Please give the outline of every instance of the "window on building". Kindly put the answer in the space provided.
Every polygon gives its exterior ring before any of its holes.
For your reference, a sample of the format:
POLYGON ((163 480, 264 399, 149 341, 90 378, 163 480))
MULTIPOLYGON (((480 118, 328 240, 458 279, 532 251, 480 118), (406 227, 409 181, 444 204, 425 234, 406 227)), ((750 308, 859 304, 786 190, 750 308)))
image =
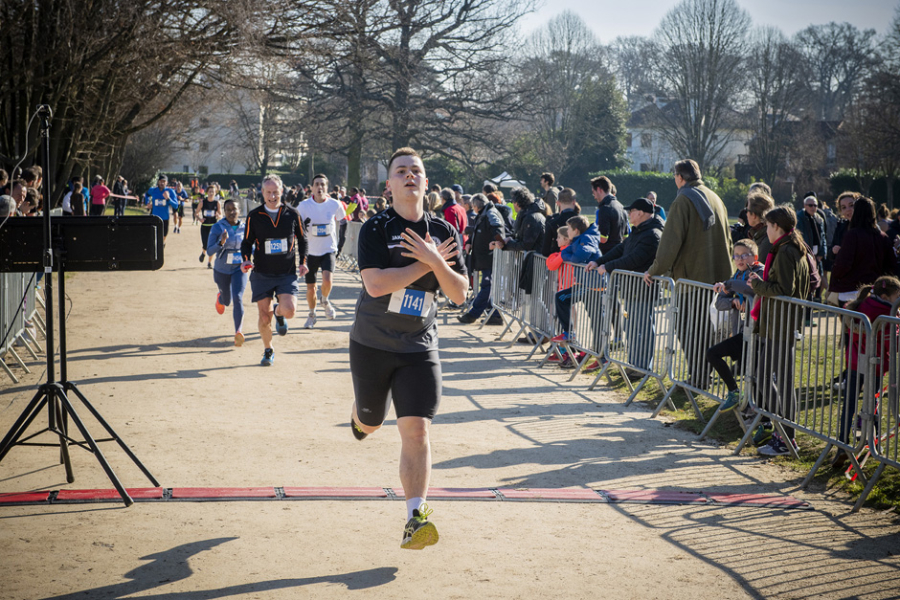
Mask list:
POLYGON ((208 166, 206 165, 199 165, 198 170, 199 174, 204 175, 208 175, 208 166))
POLYGON ((189 166, 190 165, 183 165, 183 167, 182 172, 186 173, 190 171, 189 166))
POLYGON ((652 133, 641 133, 641 148, 652 148, 652 133))
POLYGON ((208 152, 209 150, 209 146, 208 142, 200 142, 199 145, 199 150, 202 152, 208 152))
POLYGON ((633 141, 633 137, 631 133, 627 133, 626 143, 628 148, 631 148, 632 146, 633 141))
POLYGON ((202 129, 203 128, 209 127, 209 119, 206 117, 200 117, 199 121, 199 125, 202 129))

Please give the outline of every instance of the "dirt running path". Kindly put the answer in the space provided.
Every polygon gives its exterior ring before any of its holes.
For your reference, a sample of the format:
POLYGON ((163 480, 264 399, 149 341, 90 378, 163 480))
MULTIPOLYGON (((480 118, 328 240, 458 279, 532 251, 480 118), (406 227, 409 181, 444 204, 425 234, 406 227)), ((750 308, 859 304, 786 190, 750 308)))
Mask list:
MULTIPOLYGON (((402 501, 266 501, 254 502, 105 504, 0 508, 0 598, 303 598, 307 597, 452 598, 883 598, 900 596, 900 527, 894 517, 866 511, 853 516, 849 503, 820 493, 797 491, 795 476, 751 456, 737 456, 655 419, 642 407, 623 408, 621 395, 600 389, 586 393, 587 378, 568 384, 567 373, 523 362, 523 352, 493 343, 497 331, 450 323, 441 327, 445 396, 433 429, 434 487, 571 487, 667 489, 790 494, 813 503, 813 511, 688 506, 432 501, 442 541, 420 553, 398 549, 405 513, 402 501)), ((392 422, 361 444, 352 439, 347 423, 352 394, 345 347, 359 280, 345 272, 337 276, 338 319, 304 332, 301 308, 286 338, 276 338, 276 363, 269 370, 257 366, 262 350, 255 325, 255 307, 245 295, 247 344, 233 348, 229 316, 214 313, 212 274, 198 264, 199 228, 185 225, 185 234, 169 236, 165 269, 153 273, 79 274, 71 279, 70 374, 165 487, 248 486, 368 486, 400 488, 396 469, 400 441, 392 422)), ((73 448, 76 482, 68 486, 53 448, 16 447, 0 465, 0 492, 112 487, 91 454, 73 448)), ((4 433, 32 395, 41 365, 17 386, 0 382, 0 429, 4 433)), ((141 473, 111 444, 102 447, 128 488, 148 486, 141 473)))

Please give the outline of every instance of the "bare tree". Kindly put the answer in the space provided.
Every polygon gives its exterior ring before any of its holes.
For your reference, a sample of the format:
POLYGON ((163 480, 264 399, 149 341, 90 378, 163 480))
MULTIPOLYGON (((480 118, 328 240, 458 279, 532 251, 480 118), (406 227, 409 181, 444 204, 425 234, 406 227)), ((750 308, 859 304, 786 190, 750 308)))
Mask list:
POLYGON ((800 56, 798 51, 781 31, 773 27, 765 27, 753 31, 747 62, 747 87, 752 105, 751 112, 753 116, 754 138, 751 145, 750 156, 756 169, 764 181, 773 182, 784 169, 792 132, 790 123, 798 120, 798 115, 805 106, 800 56))
POLYGON ((659 74, 655 71, 656 65, 655 56, 657 49, 649 38, 638 36, 617 37, 609 46, 609 54, 610 66, 626 98, 629 108, 633 110, 639 106, 647 95, 657 95, 662 89, 659 74))
POLYGON ((573 172, 586 173, 590 170, 615 168, 620 164, 624 149, 624 124, 627 118, 625 101, 606 65, 606 51, 581 18, 567 10, 549 21, 531 36, 524 59, 517 66, 523 77, 521 87, 528 90, 529 102, 520 114, 527 144, 513 146, 519 150, 534 151, 538 162, 561 177, 573 172))
POLYGON ((360 161, 365 143, 392 148, 412 144, 427 153, 440 154, 463 160, 473 159, 473 149, 491 140, 491 125, 506 117, 519 98, 504 91, 501 78, 507 69, 508 56, 506 43, 516 21, 533 6, 533 0, 409 0, 401 3, 390 0, 363 0, 349 3, 337 0, 309 0, 302 18, 295 14, 283 16, 281 32, 286 32, 284 40, 270 40, 269 46, 284 56, 292 56, 299 87, 305 95, 307 112, 319 123, 330 123, 340 134, 329 138, 329 142, 347 151, 351 184, 358 180, 360 161), (492 79, 495 85, 483 85, 492 79))
POLYGON ((796 34, 796 43, 803 57, 804 78, 807 83, 807 90, 815 116, 820 120, 833 121, 841 120, 870 69, 875 66, 876 56, 874 47, 875 31, 870 29, 861 31, 851 24, 831 22, 825 25, 813 25, 796 34))
POLYGON ((731 138, 729 131, 735 126, 733 109, 744 82, 744 75, 740 68, 747 51, 750 16, 733 0, 683 0, 664 17, 654 35, 658 48, 657 67, 664 80, 669 96, 679 103, 678 110, 665 111, 662 126, 665 137, 677 154, 695 159, 703 169, 714 165, 731 138))
POLYGON ((26 161, 36 161, 37 129, 28 127, 33 108, 39 104, 49 104, 55 113, 51 135, 51 162, 56 166, 50 186, 58 200, 64 182, 73 174, 99 172, 109 178, 119 170, 128 137, 158 121, 176 105, 188 89, 218 77, 227 62, 228 53, 241 41, 236 33, 252 11, 250 0, 235 0, 227 3, 210 0, 174 0, 160 3, 151 0, 101 0, 85 3, 63 2, 0 2, 0 63, 5 66, 0 82, 0 161, 6 165, 17 162, 29 148, 26 161))

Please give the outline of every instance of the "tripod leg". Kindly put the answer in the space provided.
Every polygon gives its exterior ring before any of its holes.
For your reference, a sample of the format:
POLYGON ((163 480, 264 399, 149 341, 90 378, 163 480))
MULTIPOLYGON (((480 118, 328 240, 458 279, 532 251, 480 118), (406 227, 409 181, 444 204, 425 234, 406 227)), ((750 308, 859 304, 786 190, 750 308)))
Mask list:
POLYGON ((74 383, 69 382, 66 387, 74 393, 88 409, 97 421, 104 427, 111 437, 113 437, 123 450, 145 475, 155 487, 159 487, 160 483, 155 478, 132 451, 111 427, 80 391, 74 383))
POLYGON ((64 409, 70 416, 94 454, 121 497, 127 507, 134 503, 107 461, 104 455, 80 418, 68 398, 63 391, 59 391, 58 395, 64 409))
POLYGON ((15 444, 31 423, 36 418, 47 399, 46 392, 42 387, 38 391, 1 442, 0 443, 0 462, 15 444))
POLYGON ((48 398, 48 406, 50 430, 56 432, 59 438, 60 458, 60 464, 65 465, 66 475, 66 479, 68 483, 73 483, 75 480, 74 472, 72 466, 68 446, 68 435, 67 416, 62 409, 61 403, 56 396, 64 393, 61 387, 56 387, 54 391, 50 395, 53 397, 48 398))

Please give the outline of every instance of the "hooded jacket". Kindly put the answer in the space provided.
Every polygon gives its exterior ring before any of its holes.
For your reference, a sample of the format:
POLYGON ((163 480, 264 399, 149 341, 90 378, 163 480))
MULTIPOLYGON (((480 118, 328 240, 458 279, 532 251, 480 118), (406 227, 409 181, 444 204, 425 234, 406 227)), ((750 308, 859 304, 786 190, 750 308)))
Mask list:
POLYGON ((544 205, 542 201, 538 199, 519 213, 515 225, 515 236, 504 248, 508 250, 535 251, 542 251, 546 220, 543 213, 544 205))
POLYGON ((599 260, 602 255, 600 248, 601 242, 601 236, 596 224, 591 224, 585 232, 574 238, 570 244, 565 250, 561 251, 561 255, 564 261, 579 264, 586 264, 589 262, 599 260))
POLYGON ((496 240, 498 235, 502 239, 505 234, 505 226, 497 208, 491 202, 487 202, 481 212, 477 216, 474 222, 474 229, 471 235, 472 245, 473 269, 480 271, 491 270, 493 263, 493 251, 489 248, 490 242, 496 240))
POLYGON ((669 274, 676 280, 686 279, 709 284, 723 281, 728 278, 732 271, 731 256, 732 248, 727 211, 721 199, 711 190, 704 186, 701 180, 687 184, 703 193, 715 218, 714 224, 706 230, 707 223, 701 217, 690 198, 684 194, 678 195, 669 210, 656 258, 648 271, 653 277, 669 274))

